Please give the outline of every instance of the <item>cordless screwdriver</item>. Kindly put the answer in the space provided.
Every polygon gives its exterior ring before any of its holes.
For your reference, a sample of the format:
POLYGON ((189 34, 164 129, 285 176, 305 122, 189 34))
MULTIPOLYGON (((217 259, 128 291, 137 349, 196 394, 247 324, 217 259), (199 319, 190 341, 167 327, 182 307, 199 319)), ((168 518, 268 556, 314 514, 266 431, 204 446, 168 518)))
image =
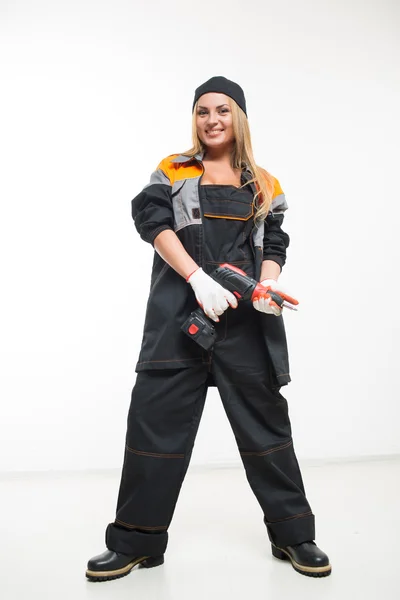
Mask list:
MULTIPOLYGON (((245 300, 255 301, 263 297, 270 297, 275 304, 282 308, 285 307, 296 311, 297 300, 282 292, 278 293, 272 290, 266 288, 260 283, 246 274, 243 270, 228 263, 223 263, 209 274, 213 279, 235 295, 239 302, 245 300)), ((185 333, 206 350, 210 349, 214 344, 217 338, 217 334, 214 326, 211 321, 206 316, 201 308, 196 308, 190 315, 180 328, 185 333)))

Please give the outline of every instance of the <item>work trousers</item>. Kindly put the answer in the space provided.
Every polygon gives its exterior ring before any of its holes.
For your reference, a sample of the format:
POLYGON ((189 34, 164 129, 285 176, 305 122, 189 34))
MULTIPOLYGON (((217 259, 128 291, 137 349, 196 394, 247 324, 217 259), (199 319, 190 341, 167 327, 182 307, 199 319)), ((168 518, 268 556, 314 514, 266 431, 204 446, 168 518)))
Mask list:
POLYGON ((193 367, 174 369, 158 369, 139 372, 133 389, 128 417, 125 452, 115 521, 106 528, 106 544, 109 549, 125 554, 157 556, 165 552, 168 540, 168 528, 171 522, 179 494, 189 464, 211 377, 218 390, 235 437, 248 481, 262 509, 264 522, 270 541, 281 547, 315 539, 314 515, 306 498, 302 478, 294 449, 287 402, 279 388, 272 384, 270 361, 257 316, 257 312, 250 303, 242 302, 237 309, 227 309, 216 326, 218 339, 211 351, 204 351, 204 361, 194 361, 193 367))

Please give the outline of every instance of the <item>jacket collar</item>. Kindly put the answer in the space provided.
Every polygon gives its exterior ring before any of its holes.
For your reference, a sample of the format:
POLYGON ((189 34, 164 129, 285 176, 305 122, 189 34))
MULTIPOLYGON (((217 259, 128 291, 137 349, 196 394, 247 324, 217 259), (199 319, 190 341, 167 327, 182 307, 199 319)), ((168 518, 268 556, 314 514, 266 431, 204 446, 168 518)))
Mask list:
POLYGON ((201 162, 204 156, 204 151, 201 151, 192 157, 187 155, 181 154, 175 157, 171 162, 175 163, 179 162, 180 163, 184 163, 189 161, 193 159, 194 158, 199 161, 201 162))
MULTIPOLYGON (((193 156, 193 157, 182 154, 179 155, 174 158, 171 162, 176 163, 184 163, 189 161, 193 159, 193 158, 200 162, 202 162, 205 153, 204 151, 200 151, 200 152, 193 156)), ((243 171, 245 171, 251 174, 251 171, 247 162, 243 161, 243 171)))

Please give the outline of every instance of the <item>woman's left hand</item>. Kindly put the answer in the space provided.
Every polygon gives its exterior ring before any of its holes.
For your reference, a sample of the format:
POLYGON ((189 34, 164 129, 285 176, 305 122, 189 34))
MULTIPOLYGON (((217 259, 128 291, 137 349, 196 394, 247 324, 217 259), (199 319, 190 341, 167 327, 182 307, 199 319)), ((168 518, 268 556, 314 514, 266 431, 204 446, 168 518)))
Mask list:
MULTIPOLYGON (((253 305, 256 310, 269 314, 273 314, 276 316, 280 316, 282 313, 282 308, 277 305, 270 297, 262 297, 257 300, 253 301, 253 305)), ((290 296, 288 294, 282 286, 278 285, 277 281, 273 279, 265 279, 260 282, 266 289, 270 289, 282 295, 287 298, 290 303, 294 299, 290 296)))

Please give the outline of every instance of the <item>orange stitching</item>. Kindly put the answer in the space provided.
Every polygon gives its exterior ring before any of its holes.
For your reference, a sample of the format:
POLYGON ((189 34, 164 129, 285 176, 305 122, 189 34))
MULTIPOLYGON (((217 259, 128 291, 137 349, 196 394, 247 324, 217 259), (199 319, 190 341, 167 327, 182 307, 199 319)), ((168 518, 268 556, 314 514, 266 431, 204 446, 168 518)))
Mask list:
POLYGON ((131 452, 138 455, 150 456, 160 458, 184 458, 185 454, 171 454, 153 453, 142 451, 135 450, 126 445, 126 448, 131 452))
POLYGON ((286 374, 277 375, 277 377, 281 377, 291 374, 289 373, 284 373, 286 374))
POLYGON ((168 529, 168 526, 150 526, 132 525, 124 522, 118 519, 115 519, 115 523, 117 523, 121 524, 126 527, 131 528, 138 528, 146 530, 168 529))
POLYGON ((264 456, 270 453, 287 448, 288 447, 293 443, 293 439, 284 445, 268 450, 261 452, 240 452, 241 455, 246 456, 256 455, 257 456, 264 456))
POLYGON ((234 220, 239 220, 244 221, 249 220, 249 218, 253 215, 253 211, 251 214, 247 215, 244 217, 233 216, 225 215, 220 215, 210 214, 204 213, 204 216, 211 218, 216 218, 234 220))
MULTIPOLYGON (((219 215, 215 213, 213 214, 208 213, 204 213, 204 216, 214 218, 222 218, 234 220, 240 220, 244 221, 249 219, 250 217, 254 215, 254 205, 252 202, 250 212, 243 216, 231 215, 233 214, 227 215, 219 215)), ((226 202, 230 204, 235 203, 245 207, 249 203, 243 202, 237 200, 225 199, 219 199, 218 202, 226 202)), ((218 208, 216 207, 213 209, 215 210, 218 208)))
POLYGON ((158 360, 144 361, 138 362, 137 364, 153 363, 172 362, 189 361, 197 360, 201 360, 200 357, 198 358, 191 358, 169 359, 158 360))
POLYGON ((312 511, 308 511, 308 512, 298 514, 274 521, 266 521, 267 524, 270 524, 282 522, 288 520, 299 518, 313 514, 312 513, 312 511))

